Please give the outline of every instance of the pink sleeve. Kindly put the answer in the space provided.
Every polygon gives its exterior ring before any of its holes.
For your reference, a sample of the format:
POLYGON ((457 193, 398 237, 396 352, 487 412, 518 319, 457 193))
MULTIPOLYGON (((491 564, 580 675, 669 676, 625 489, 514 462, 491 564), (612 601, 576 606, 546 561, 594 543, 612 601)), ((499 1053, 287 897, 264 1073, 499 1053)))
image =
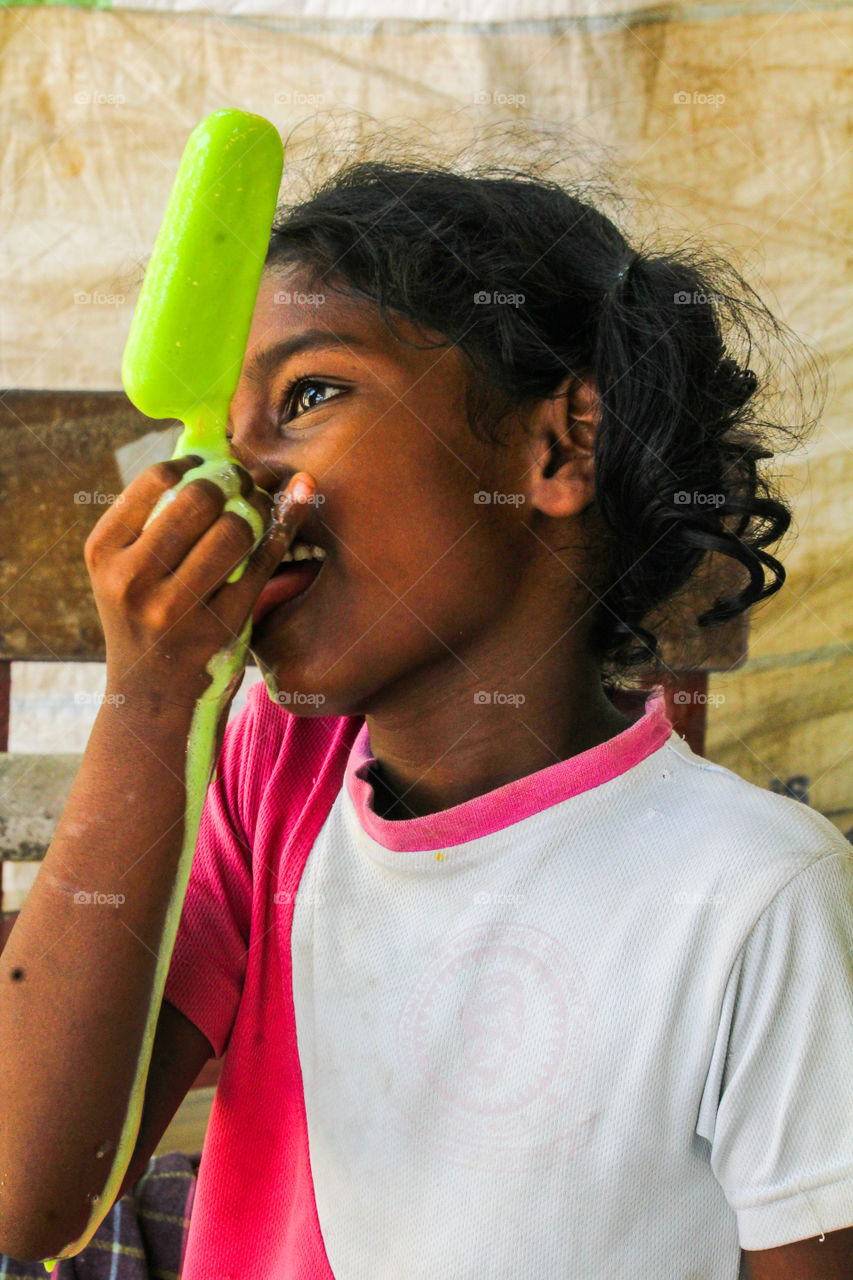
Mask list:
POLYGON ((241 782, 255 719, 255 702, 251 698, 245 707, 227 724, 213 782, 209 784, 202 812, 197 843, 163 997, 188 1017, 210 1041, 217 1059, 224 1053, 238 1007, 245 975, 252 905, 252 846, 241 821, 241 782))

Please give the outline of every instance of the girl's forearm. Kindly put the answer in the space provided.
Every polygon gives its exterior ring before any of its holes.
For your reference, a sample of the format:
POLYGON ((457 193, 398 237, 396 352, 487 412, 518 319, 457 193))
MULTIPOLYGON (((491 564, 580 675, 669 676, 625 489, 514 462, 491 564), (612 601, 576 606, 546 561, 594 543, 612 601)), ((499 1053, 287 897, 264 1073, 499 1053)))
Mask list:
POLYGON ((213 762, 223 690, 232 676, 224 668, 191 714, 165 703, 158 714, 133 698, 102 704, 56 833, 2 955, 0 975, 0 1106, 4 1119, 0 1144, 0 1251, 27 1258, 79 1253, 106 1215, 130 1163, 140 1121, 154 1033, 189 876, 205 789, 213 762))

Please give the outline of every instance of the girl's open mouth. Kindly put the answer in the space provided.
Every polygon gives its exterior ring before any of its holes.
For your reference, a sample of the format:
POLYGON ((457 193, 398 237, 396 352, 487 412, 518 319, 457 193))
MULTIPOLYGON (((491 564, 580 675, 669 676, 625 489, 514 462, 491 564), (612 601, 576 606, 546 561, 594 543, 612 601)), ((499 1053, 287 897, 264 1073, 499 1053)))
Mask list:
POLYGON ((302 559, 282 562, 265 585, 258 597, 253 608, 252 618, 254 627, 273 610, 303 596, 318 577, 325 561, 318 559, 302 559))

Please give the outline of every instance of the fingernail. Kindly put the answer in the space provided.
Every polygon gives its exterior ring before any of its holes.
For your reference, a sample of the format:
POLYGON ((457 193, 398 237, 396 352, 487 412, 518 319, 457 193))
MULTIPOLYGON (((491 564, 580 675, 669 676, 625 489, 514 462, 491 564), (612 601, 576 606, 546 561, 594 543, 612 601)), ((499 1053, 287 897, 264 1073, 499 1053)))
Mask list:
POLYGON ((303 503, 311 498, 313 490, 311 485, 304 480, 300 479, 276 494, 273 504, 273 519, 275 523, 282 523, 285 519, 288 509, 296 502, 303 503))
POLYGON ((307 502, 312 495, 313 490, 311 485, 303 479, 295 480, 291 491, 294 501, 301 502, 307 502))

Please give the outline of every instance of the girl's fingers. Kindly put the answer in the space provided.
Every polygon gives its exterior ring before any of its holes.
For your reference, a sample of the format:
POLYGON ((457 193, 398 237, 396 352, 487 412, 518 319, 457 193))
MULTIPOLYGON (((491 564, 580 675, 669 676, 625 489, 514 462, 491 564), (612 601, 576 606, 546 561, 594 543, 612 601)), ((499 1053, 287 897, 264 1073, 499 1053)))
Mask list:
POLYGON ((240 560, 245 559, 253 541, 248 525, 228 513, 199 541, 168 582, 160 587, 167 611, 183 614, 201 601, 237 636, 265 583, 279 565, 282 556, 292 543, 309 504, 304 501, 296 502, 293 497, 294 482, 307 474, 297 472, 284 492, 280 519, 269 520, 270 504, 267 498, 259 494, 253 495, 253 505, 264 514, 265 534, 249 557, 241 578, 229 584, 227 578, 240 560), (229 527, 232 517, 235 525, 229 527))
POLYGON ((122 549, 137 540, 151 511, 162 494, 177 483, 188 470, 199 465, 202 459, 196 455, 157 463, 144 471, 131 482, 115 502, 108 507, 87 539, 87 545, 96 545, 99 552, 122 549))
POLYGON ((253 551, 240 579, 221 588, 215 599, 216 610, 221 614, 225 608, 235 611, 235 624, 239 628, 248 616, 260 592, 281 561, 282 557, 292 544, 302 522, 310 508, 310 500, 313 496, 315 483, 309 472, 298 472, 291 479, 284 493, 277 496, 274 505, 274 518, 262 541, 253 551), (294 491, 298 484, 306 485, 309 493, 297 501, 294 491))
MULTIPOLYGON (((161 589, 179 608, 182 601, 186 608, 198 599, 207 602, 224 583, 240 561, 245 559, 255 542, 255 536, 247 521, 233 512, 223 512, 198 536, 190 539, 185 555, 161 585, 161 589)), ((257 490, 247 500, 260 517, 262 528, 266 529, 270 522, 271 502, 257 490)), ((222 498, 220 509, 225 504, 222 498)))
MULTIPOLYGON (((129 564, 138 580, 155 584, 177 570, 193 547, 222 517, 227 498, 213 479, 201 478, 186 484, 157 515, 148 527, 144 529, 134 545, 125 549, 129 564)), ((224 516, 226 529, 230 528, 234 540, 234 523, 251 540, 250 526, 245 520, 229 512, 224 516)), ((253 490, 251 477, 245 472, 245 480, 241 474, 241 490, 253 490)), ((243 545, 239 535, 235 545, 235 555, 243 545)), ((262 512, 262 518, 266 524, 266 515, 262 512)))

